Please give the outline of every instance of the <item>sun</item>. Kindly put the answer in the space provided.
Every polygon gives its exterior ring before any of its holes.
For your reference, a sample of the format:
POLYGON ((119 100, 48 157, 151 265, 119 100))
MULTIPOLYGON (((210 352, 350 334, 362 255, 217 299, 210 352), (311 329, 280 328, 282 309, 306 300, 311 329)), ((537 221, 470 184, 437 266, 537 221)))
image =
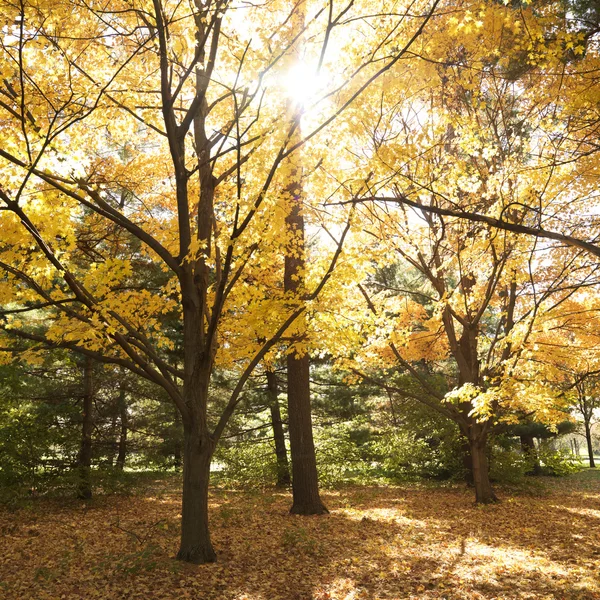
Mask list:
POLYGON ((319 72, 316 66, 304 61, 298 61, 285 71, 282 77, 282 84, 286 94, 291 102, 305 106, 312 104, 318 101, 326 85, 326 79, 323 74, 319 72))

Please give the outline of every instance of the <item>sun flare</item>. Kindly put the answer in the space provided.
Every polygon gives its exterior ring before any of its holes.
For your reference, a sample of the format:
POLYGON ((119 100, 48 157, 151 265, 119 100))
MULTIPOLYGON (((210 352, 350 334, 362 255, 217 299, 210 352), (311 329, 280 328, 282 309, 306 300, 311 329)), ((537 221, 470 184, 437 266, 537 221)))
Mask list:
POLYGON ((298 62, 285 71, 282 78, 282 84, 287 96, 291 101, 305 105, 317 101, 324 88, 326 83, 326 79, 323 74, 318 72, 317 67, 306 62, 298 62))

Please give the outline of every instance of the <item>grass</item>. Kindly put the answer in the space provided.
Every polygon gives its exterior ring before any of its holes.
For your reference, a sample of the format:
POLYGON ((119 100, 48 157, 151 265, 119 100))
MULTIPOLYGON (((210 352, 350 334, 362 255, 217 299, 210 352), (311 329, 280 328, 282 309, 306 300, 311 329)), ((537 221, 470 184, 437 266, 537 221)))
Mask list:
POLYGON ((320 517, 289 516, 290 494, 267 490, 261 493, 215 489, 211 496, 211 527, 218 563, 194 567, 173 560, 178 544, 180 500, 176 478, 146 484, 146 495, 98 497, 87 503, 38 499, 19 509, 0 509, 0 598, 8 600, 103 599, 287 600, 432 599, 459 600, 543 599, 586 600, 600 599, 600 472, 588 469, 566 478, 541 478, 532 490, 499 489, 502 503, 482 507, 473 504, 472 491, 461 485, 438 487, 413 485, 382 487, 356 487, 323 494, 331 515, 320 517))

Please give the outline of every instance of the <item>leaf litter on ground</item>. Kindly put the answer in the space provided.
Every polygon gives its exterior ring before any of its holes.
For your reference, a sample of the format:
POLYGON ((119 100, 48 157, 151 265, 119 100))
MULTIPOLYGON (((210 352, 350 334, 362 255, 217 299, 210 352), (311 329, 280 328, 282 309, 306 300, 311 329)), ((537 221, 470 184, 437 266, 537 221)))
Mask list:
POLYGON ((534 495, 502 489, 502 503, 476 507, 470 490, 463 486, 437 487, 427 486, 353 487, 323 494, 331 514, 314 518, 289 515, 290 495, 272 490, 252 491, 214 490, 211 497, 211 527, 218 563, 196 566, 174 561, 179 537, 180 497, 176 482, 160 482, 154 491, 144 496, 104 496, 87 503, 38 499, 16 510, 0 509, 0 598, 8 600, 144 599, 247 600, 387 600, 401 599, 488 600, 538 599, 600 600, 600 478, 588 471, 569 478, 546 480, 543 493, 534 495))

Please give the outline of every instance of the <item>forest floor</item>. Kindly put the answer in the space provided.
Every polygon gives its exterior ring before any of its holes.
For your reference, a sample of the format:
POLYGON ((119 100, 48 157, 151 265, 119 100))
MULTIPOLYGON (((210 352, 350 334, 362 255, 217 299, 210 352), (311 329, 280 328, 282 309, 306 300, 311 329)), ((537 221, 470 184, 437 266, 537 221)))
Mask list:
POLYGON ((479 599, 600 599, 600 474, 589 470, 563 479, 546 479, 527 492, 500 488, 501 504, 475 507, 472 491, 463 486, 410 485, 390 487, 355 487, 322 494, 332 514, 320 517, 289 516, 290 494, 271 491, 214 491, 211 496, 211 527, 219 562, 195 567, 172 560, 178 545, 180 500, 176 481, 159 481, 141 496, 99 496, 89 502, 37 499, 15 509, 0 509, 0 598, 8 600, 87 599, 303 600, 416 599, 474 600, 479 599))

